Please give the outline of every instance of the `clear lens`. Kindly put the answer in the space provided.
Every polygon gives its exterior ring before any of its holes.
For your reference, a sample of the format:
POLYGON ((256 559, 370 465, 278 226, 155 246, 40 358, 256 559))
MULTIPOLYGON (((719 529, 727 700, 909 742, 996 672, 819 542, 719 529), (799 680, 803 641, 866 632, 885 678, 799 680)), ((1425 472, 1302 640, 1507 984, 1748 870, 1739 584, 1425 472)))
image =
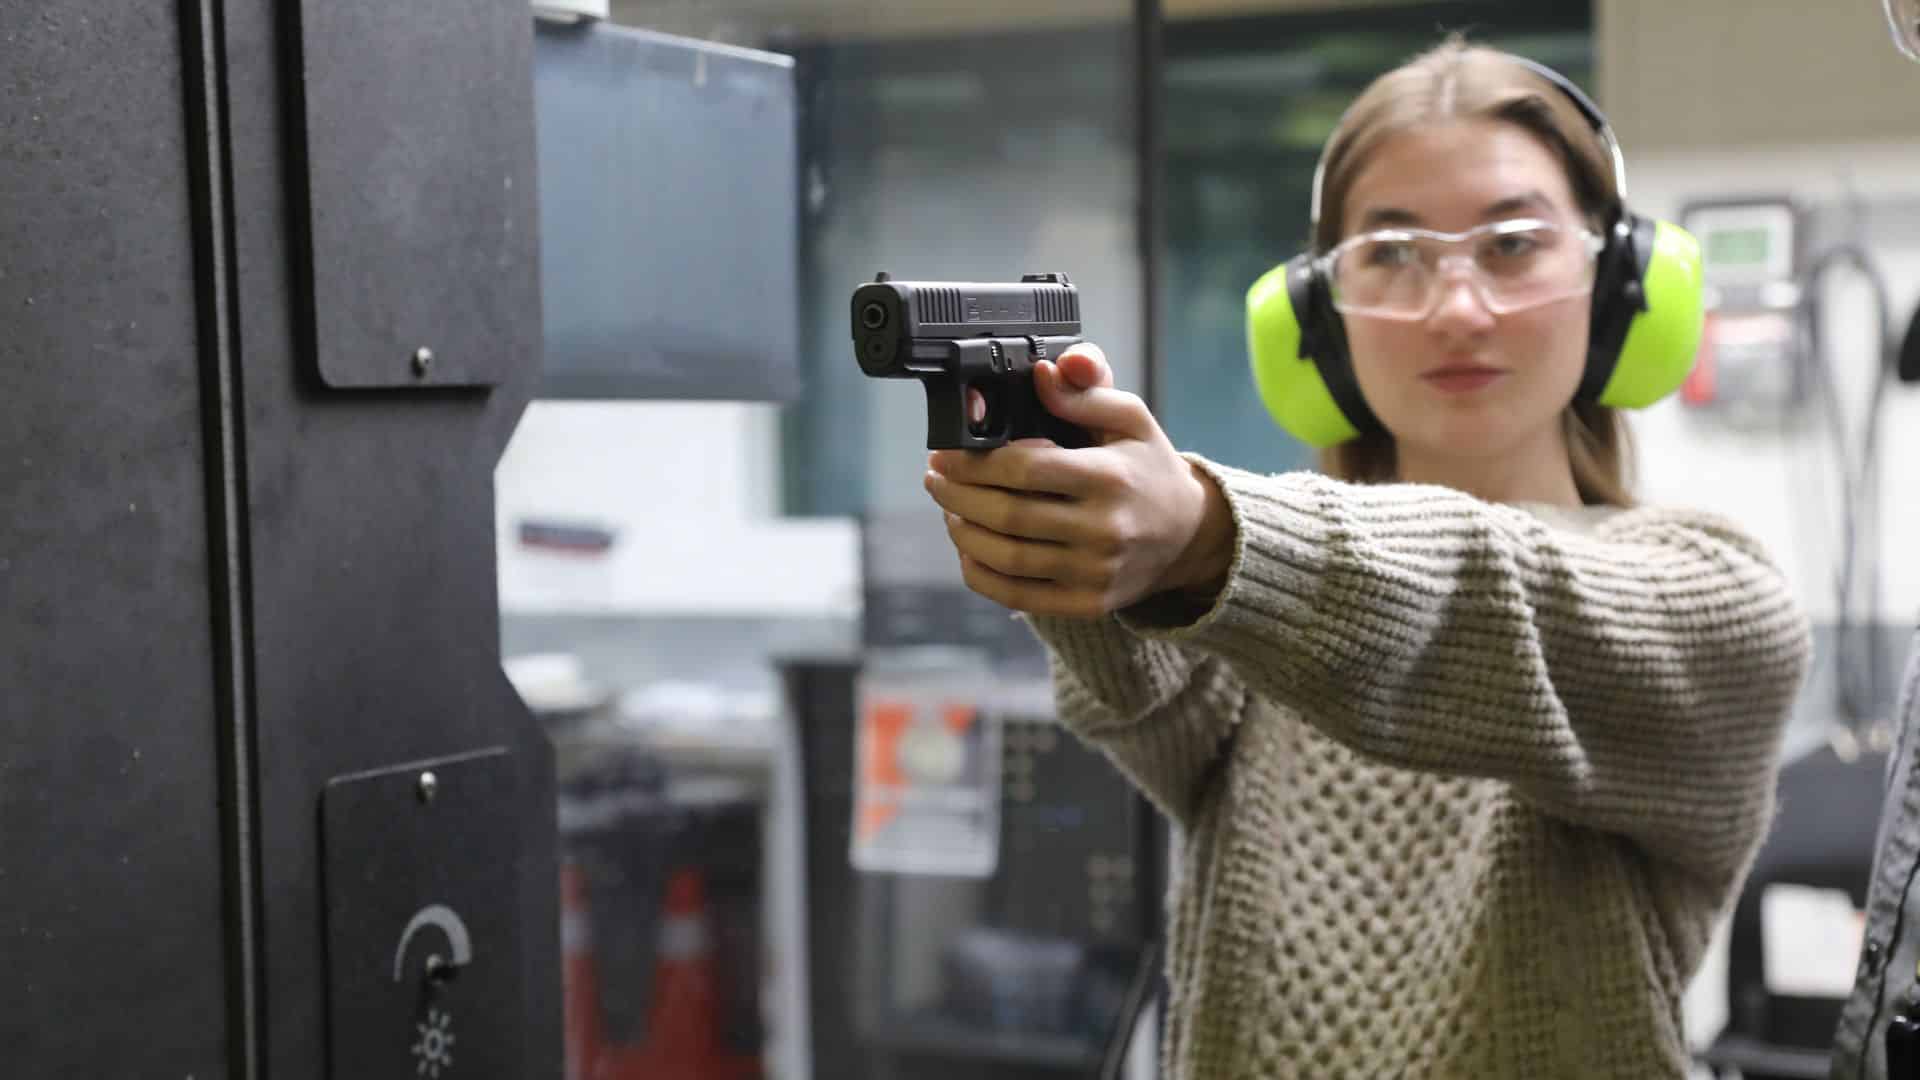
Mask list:
POLYGON ((1920 60, 1920 0, 1884 0, 1884 8, 1895 44, 1909 58, 1920 60))
POLYGON ((1495 314, 1507 314, 1574 296, 1592 288, 1598 240, 1588 232, 1534 219, 1491 223, 1462 234, 1450 234, 1414 229, 1383 230, 1352 237, 1327 256, 1335 308, 1346 314, 1410 320, 1424 318, 1455 279, 1465 276, 1484 305, 1495 314))

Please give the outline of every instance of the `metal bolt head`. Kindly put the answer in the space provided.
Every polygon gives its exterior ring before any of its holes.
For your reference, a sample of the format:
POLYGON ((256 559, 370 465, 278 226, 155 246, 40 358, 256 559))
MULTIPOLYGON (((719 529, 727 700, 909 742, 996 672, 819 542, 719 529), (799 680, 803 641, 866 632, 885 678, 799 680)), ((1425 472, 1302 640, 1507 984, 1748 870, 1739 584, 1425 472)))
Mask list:
POLYGON ((415 350, 412 357, 412 369, 417 376, 426 376, 430 371, 434 362, 434 354, 430 348, 422 346, 415 350))
POLYGON ((439 784, 437 776, 432 771, 426 771, 419 775, 417 786, 417 791, 420 801, 424 803, 431 803, 437 795, 439 784))

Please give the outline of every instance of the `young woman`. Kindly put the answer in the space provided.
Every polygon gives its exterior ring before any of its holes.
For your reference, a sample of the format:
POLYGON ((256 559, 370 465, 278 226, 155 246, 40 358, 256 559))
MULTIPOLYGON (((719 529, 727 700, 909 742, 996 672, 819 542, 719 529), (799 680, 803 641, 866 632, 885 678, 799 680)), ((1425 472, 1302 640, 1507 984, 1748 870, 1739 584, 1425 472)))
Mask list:
POLYGON ((1564 93, 1508 55, 1451 41, 1381 78, 1357 101, 1328 146, 1318 235, 1359 389, 1379 428, 1326 453, 1321 472, 1259 476, 1176 451, 1139 399, 1116 389, 1098 348, 1078 347, 1035 375, 1048 409, 1099 434, 1101 445, 1080 451, 1033 444, 933 455, 925 486, 944 512, 969 587, 1029 617, 1051 652, 1061 721, 1110 757, 1176 824, 1181 850, 1171 905, 1165 1071, 1171 1077, 1683 1077, 1687 1065, 1679 1001, 1769 822, 1780 737, 1808 661, 1808 625, 1767 554, 1729 522, 1701 513, 1632 506, 1620 418, 1580 398, 1598 239, 1621 210, 1603 144, 1564 93))

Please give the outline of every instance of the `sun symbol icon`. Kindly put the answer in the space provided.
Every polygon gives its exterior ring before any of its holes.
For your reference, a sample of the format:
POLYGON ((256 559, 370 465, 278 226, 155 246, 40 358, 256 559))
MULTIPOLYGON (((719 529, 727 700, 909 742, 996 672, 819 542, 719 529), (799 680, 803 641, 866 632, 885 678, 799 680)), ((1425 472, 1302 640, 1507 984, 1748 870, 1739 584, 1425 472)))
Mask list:
POLYGON ((450 1014, 438 1009, 431 1009, 426 1022, 415 1024, 420 1039, 410 1048, 418 1060, 417 1074, 433 1080, 437 1080, 443 1069, 450 1069, 453 1063, 451 1048, 456 1040, 449 1030, 451 1021, 450 1014))

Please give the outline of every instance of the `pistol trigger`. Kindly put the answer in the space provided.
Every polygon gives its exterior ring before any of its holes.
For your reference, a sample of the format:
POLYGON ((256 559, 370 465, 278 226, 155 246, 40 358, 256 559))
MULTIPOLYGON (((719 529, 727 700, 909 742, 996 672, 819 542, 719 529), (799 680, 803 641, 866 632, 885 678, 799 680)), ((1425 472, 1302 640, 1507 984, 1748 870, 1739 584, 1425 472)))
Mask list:
POLYGON ((975 387, 968 385, 965 390, 965 402, 968 426, 976 434, 984 434, 988 429, 988 405, 985 395, 975 387))

